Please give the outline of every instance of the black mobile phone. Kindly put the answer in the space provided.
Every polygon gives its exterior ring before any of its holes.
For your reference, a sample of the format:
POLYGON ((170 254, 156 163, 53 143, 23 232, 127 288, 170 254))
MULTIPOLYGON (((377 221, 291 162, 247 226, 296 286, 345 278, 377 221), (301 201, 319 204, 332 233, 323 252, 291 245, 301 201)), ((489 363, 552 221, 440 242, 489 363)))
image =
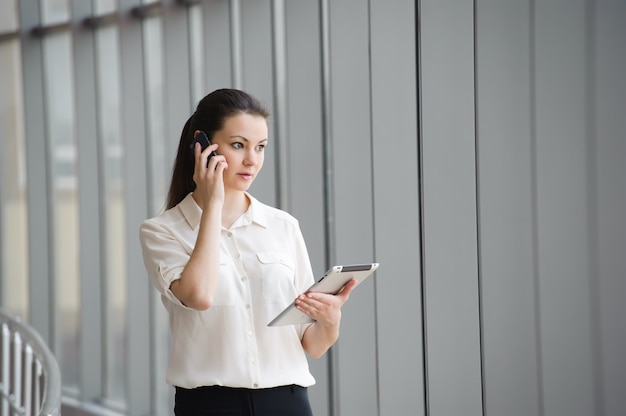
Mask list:
MULTIPOLYGON (((190 147, 192 151, 194 150, 196 142, 201 144, 201 151, 204 151, 211 143, 206 134, 202 131, 200 131, 196 136, 193 141, 190 147)), ((216 151, 212 151, 209 155, 207 159, 207 168, 211 157, 212 157, 216 155, 216 151)))

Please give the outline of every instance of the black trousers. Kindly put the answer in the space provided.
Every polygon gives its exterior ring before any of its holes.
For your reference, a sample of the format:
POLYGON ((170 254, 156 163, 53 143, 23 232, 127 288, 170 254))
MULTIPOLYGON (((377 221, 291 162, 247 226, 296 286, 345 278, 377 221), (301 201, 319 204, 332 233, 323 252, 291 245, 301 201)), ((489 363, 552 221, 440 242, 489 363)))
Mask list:
POLYGON ((176 387, 174 412, 176 416, 313 416, 309 401, 307 388, 294 385, 262 389, 251 389, 216 386, 199 387, 194 389, 187 389, 176 387))

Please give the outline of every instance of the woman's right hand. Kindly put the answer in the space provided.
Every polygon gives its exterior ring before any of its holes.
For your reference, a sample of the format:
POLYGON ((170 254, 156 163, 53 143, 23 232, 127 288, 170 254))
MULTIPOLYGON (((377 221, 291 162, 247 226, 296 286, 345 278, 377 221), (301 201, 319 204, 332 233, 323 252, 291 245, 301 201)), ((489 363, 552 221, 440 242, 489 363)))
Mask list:
POLYGON ((201 151, 201 145, 196 143, 194 149, 195 164, 193 177, 196 187, 194 194, 201 207, 212 202, 223 203, 224 199, 224 193, 223 172, 228 166, 225 157, 217 154, 210 159, 207 167, 206 161, 210 153, 214 151, 218 148, 218 144, 211 144, 203 151, 201 151))

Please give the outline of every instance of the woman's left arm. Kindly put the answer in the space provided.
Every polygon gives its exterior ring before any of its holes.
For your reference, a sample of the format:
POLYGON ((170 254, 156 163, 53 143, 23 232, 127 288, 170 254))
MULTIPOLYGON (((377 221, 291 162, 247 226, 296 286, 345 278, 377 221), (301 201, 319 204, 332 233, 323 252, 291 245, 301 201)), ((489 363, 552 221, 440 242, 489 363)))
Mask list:
POLYGON ((358 283, 355 279, 351 279, 341 290, 338 294, 334 295, 315 292, 311 292, 299 295, 295 302, 297 308, 315 320, 304 332, 301 342, 305 351, 313 358, 319 358, 338 340, 341 317, 341 308, 348 299, 351 292, 358 283))

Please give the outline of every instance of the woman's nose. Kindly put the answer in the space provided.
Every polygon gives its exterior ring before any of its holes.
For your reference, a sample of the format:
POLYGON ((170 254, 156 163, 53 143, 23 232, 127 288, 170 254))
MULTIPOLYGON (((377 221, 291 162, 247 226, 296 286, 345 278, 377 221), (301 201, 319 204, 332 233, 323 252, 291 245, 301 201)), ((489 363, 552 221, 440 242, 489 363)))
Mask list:
POLYGON ((249 165, 253 165, 257 163, 257 156, 253 150, 249 151, 247 151, 244 158, 244 164, 249 165))

